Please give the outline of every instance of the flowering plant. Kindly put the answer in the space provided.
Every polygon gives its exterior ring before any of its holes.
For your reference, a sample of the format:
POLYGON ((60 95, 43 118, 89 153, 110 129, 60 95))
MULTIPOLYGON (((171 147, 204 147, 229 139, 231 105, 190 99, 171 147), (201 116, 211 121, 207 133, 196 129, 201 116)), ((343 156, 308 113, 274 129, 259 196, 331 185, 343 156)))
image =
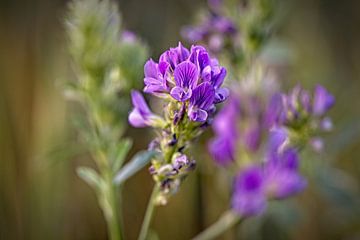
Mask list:
MULTIPOLYGON (((195 44, 189 51, 180 42, 176 48, 171 48, 163 53, 157 63, 151 59, 147 61, 144 67, 144 81, 145 85, 144 92, 164 100, 164 110, 162 116, 156 114, 151 111, 141 94, 137 91, 132 91, 131 95, 134 108, 129 115, 129 121, 132 126, 137 127, 149 126, 157 129, 157 137, 149 144, 149 149, 159 152, 153 160, 149 170, 155 182, 153 197, 148 204, 151 209, 154 204, 166 204, 170 196, 177 192, 180 185, 187 175, 195 166, 195 161, 186 153, 190 142, 203 132, 206 127, 210 125, 215 114, 217 104, 224 101, 228 97, 229 91, 222 87, 226 74, 226 69, 218 64, 217 59, 211 57, 204 47, 195 44)), ((148 223, 144 222, 143 229, 140 236, 141 239, 146 238, 148 223)))
POLYGON ((260 54, 272 33, 271 22, 272 6, 262 0, 234 4, 233 12, 230 4, 217 0, 209 0, 210 11, 199 25, 185 28, 182 32, 185 38, 194 44, 188 49, 181 42, 161 54, 158 60, 149 59, 145 62, 146 48, 134 34, 126 30, 120 31, 120 17, 109 2, 93 0, 88 3, 78 0, 73 5, 68 26, 71 51, 75 63, 78 82, 70 84, 66 95, 80 102, 85 111, 86 127, 80 130, 97 165, 98 172, 90 168, 79 168, 78 174, 94 188, 108 225, 111 239, 121 239, 119 206, 117 202, 119 186, 136 172, 151 162, 149 172, 155 182, 138 239, 146 239, 155 206, 166 205, 171 197, 177 193, 186 177, 195 169, 197 156, 190 153, 190 144, 211 125, 215 136, 207 142, 209 151, 218 166, 226 170, 227 175, 232 179, 230 209, 213 225, 194 239, 213 239, 242 219, 262 214, 267 210, 269 201, 285 199, 298 194, 306 188, 307 180, 301 170, 301 151, 308 146, 320 153, 324 145, 320 133, 332 130, 332 123, 327 113, 336 100, 323 86, 317 85, 312 93, 297 85, 288 92, 284 91, 273 67, 261 58, 260 54), (122 166, 132 142, 123 136, 127 119, 131 126, 138 128, 150 127, 155 130, 156 135, 149 145, 147 150, 137 155, 126 165, 122 166), (139 66, 144 69, 143 92, 161 100, 162 111, 152 111, 141 92, 136 90, 141 73, 139 66), (231 90, 222 86, 226 76, 231 90), (217 113, 218 104, 223 103, 223 108, 217 113), (130 99, 132 103, 132 110, 128 110, 130 99), (118 106, 119 99, 124 104, 118 106))

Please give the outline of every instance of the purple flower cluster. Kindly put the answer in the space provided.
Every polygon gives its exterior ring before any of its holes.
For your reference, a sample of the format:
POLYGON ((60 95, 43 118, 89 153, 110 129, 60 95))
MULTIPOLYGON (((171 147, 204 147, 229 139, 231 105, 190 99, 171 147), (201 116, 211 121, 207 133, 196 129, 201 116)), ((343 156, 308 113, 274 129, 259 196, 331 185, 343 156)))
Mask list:
POLYGON ((261 214, 266 209, 267 199, 282 199, 293 195, 303 190, 306 186, 306 181, 298 172, 298 154, 296 149, 291 147, 286 147, 287 135, 283 128, 270 131, 269 141, 266 152, 265 163, 261 165, 259 164, 254 164, 239 173, 235 179, 232 203, 233 209, 240 214, 245 216, 261 214))
POLYGON ((235 211, 244 216, 255 215, 263 213, 266 208, 268 199, 282 199, 293 195, 303 190, 306 186, 306 181, 298 172, 298 154, 296 148, 286 147, 283 146, 287 139, 287 136, 283 129, 276 129, 278 130, 271 131, 269 145, 267 148, 267 157, 264 164, 254 164, 246 168, 239 173, 235 179, 234 186, 234 190, 232 200, 232 206, 235 211))
MULTIPOLYGON (((213 112, 215 108, 215 104, 222 102, 227 98, 229 93, 227 89, 221 87, 226 75, 226 69, 218 64, 217 60, 210 57, 206 49, 201 46, 192 46, 190 51, 180 43, 176 48, 172 48, 164 52, 160 57, 158 63, 151 59, 146 62, 144 69, 145 76, 144 81, 145 85, 144 92, 152 94, 156 96, 168 99, 169 96, 175 101, 183 103, 187 106, 187 115, 191 121, 200 122, 205 122, 208 118, 209 114, 213 112)), ((135 122, 129 118, 130 122, 133 126, 140 126, 135 122)), ((142 116, 144 118, 150 114, 146 110, 142 116)), ((138 100, 133 98, 133 102, 138 100)), ((150 125, 145 123, 141 125, 150 125)), ((137 108, 137 104, 133 105, 137 108)))
POLYGON ((226 69, 218 64, 217 59, 211 57, 205 48, 198 45, 192 46, 190 50, 179 43, 177 47, 171 48, 163 53, 157 62, 151 59, 147 61, 144 67, 144 80, 145 86, 143 91, 150 94, 163 99, 165 104, 162 117, 153 113, 146 103, 140 92, 133 91, 131 95, 134 109, 130 112, 128 119, 130 124, 135 127, 143 127, 150 126, 159 130, 156 137, 149 147, 152 150, 158 151, 160 156, 152 161, 152 165, 149 170, 161 190, 157 197, 157 202, 161 204, 165 204, 170 196, 178 190, 180 184, 190 171, 194 169, 195 165, 195 161, 188 158, 184 152, 191 141, 203 131, 204 127, 211 123, 216 109, 215 105, 226 100, 229 94, 228 89, 222 87, 226 74, 226 69))
POLYGON ((308 142, 318 151, 323 145, 322 140, 316 135, 321 131, 329 131, 332 126, 331 120, 325 115, 335 102, 334 98, 324 87, 317 85, 312 95, 298 85, 287 94, 276 92, 266 98, 250 94, 240 90, 240 96, 231 93, 230 99, 214 120, 213 125, 215 136, 209 143, 209 150, 215 161, 222 166, 229 166, 245 153, 247 157, 254 157, 258 159, 260 154, 263 158, 259 161, 247 162, 235 179, 232 205, 234 210, 243 215, 254 215, 262 213, 266 208, 267 200, 272 198, 281 199, 294 195, 304 189, 306 185, 306 181, 298 172, 299 159, 298 154, 298 149, 308 142))
MULTIPOLYGON (((272 123, 282 124, 295 127, 302 124, 311 117, 316 118, 322 118, 327 112, 335 103, 335 98, 323 87, 319 85, 316 86, 313 95, 308 92, 299 85, 298 85, 288 94, 282 94, 274 96, 273 99, 272 104, 268 110, 268 114, 269 122, 272 123), (276 109, 275 112, 271 110, 276 109)), ((320 127, 325 126, 324 130, 329 123, 329 119, 325 118, 320 127)))
POLYGON ((322 139, 315 135, 320 131, 328 131, 332 130, 332 122, 330 118, 325 116, 328 111, 335 103, 335 99, 323 86, 319 85, 316 86, 313 94, 302 88, 299 84, 292 89, 289 94, 278 94, 274 95, 268 108, 266 114, 266 120, 268 125, 285 126, 294 132, 301 133, 299 138, 294 140, 300 141, 300 143, 309 142, 315 151, 321 151, 323 146, 322 139), (305 139, 301 139, 304 137, 305 135, 305 139))
POLYGON ((215 161, 222 166, 228 166, 236 157, 236 152, 240 151, 244 151, 251 154, 257 152, 261 144, 262 137, 269 128, 266 126, 263 112, 266 111, 266 104, 262 98, 244 91, 240 94, 233 93, 227 103, 219 113, 213 122, 213 129, 216 137, 209 142, 209 150, 215 161))
POLYGON ((209 13, 202 21, 199 25, 195 26, 187 26, 183 28, 182 32, 182 36, 188 41, 192 43, 197 43, 201 42, 206 44, 212 52, 216 53, 220 51, 228 42, 233 42, 237 35, 237 30, 235 25, 231 19, 221 15, 214 10, 218 10, 221 4, 215 3, 210 6, 215 5, 212 12, 209 13))

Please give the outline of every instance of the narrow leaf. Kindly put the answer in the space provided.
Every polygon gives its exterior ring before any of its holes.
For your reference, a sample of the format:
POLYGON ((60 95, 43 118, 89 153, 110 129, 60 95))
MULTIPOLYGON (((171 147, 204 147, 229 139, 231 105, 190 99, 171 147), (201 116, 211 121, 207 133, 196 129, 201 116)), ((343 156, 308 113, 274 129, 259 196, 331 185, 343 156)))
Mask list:
POLYGON ((79 177, 85 181, 89 185, 97 190, 99 190, 101 187, 102 180, 100 176, 96 173, 96 171, 90 168, 86 167, 80 167, 78 168, 77 169, 77 173, 79 177))
POLYGON ((132 141, 129 139, 124 139, 118 144, 116 146, 115 152, 113 156, 112 169, 114 173, 118 171, 122 165, 132 145, 132 141))
POLYGON ((156 151, 142 151, 138 153, 137 153, 130 162, 125 165, 116 175, 114 179, 115 184, 120 184, 127 180, 130 177, 140 170, 150 162, 151 160, 157 153, 156 151))

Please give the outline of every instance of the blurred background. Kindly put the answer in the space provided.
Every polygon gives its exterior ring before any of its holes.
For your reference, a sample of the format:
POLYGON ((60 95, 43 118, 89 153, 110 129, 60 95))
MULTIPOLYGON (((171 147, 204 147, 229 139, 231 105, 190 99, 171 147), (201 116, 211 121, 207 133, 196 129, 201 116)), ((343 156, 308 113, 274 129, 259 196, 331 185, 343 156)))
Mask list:
MULTIPOLYGON (((61 82, 72 76, 63 23, 68 1, 60 0, 1 0, 0 5, 0 239, 107 239, 105 223, 92 190, 76 176, 75 168, 82 164, 91 165, 91 161, 78 146, 77 137, 70 125, 69 108, 62 95, 61 82)), ((280 4, 280 11, 285 11, 286 20, 279 30, 279 35, 293 50, 294 56, 289 73, 289 81, 293 84, 300 82, 309 87, 319 82, 326 86, 336 97, 336 105, 331 113, 335 126, 334 132, 326 136, 327 145, 323 155, 315 157, 311 155, 307 161, 327 162, 332 164, 320 164, 310 178, 310 187, 299 197, 275 204, 265 216, 248 221, 238 229, 230 231, 222 239, 234 239, 236 235, 244 239, 360 239, 360 55, 360 3, 356 1, 312 0, 290 0, 280 4)), ((228 208, 228 199, 221 194, 222 188, 221 179, 214 178, 212 173, 218 170, 207 156, 199 160, 202 171, 190 175, 177 195, 166 208, 159 208, 152 225, 160 239, 188 239, 216 220, 221 212, 228 208)), ((118 2, 125 26, 139 35, 148 45, 154 58, 170 46, 175 46, 181 38, 179 33, 182 26, 192 22, 198 10, 206 6, 206 1, 194 0, 131 0, 118 2)), ((123 206, 126 239, 136 239, 153 182, 145 168, 125 184, 123 206)), ((151 137, 142 138, 142 130, 129 129, 127 135, 134 137, 136 144, 131 152, 145 148, 151 137)))

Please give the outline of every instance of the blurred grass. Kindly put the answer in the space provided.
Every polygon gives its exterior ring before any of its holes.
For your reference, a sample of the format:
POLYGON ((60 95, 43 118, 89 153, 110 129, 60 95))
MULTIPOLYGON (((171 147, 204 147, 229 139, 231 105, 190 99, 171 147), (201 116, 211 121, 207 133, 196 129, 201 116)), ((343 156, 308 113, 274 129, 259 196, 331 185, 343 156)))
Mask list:
MULTIPOLYGON (((71 76, 62 23, 66 2, 58 0, 16 1, 9 0, 0 2, 0 207, 0 239, 106 239, 106 229, 93 192, 75 176, 75 167, 83 163, 89 164, 88 156, 76 148, 77 135, 69 130, 70 117, 56 82, 71 76)), ((279 34, 294 48, 294 61, 291 67, 289 85, 302 81, 308 88, 318 82, 324 84, 337 98, 336 106, 331 112, 335 125, 334 132, 325 137, 328 143, 324 156, 319 161, 330 161, 352 176, 354 194, 351 198, 358 199, 360 176, 360 122, 360 54, 359 3, 355 1, 342 2, 331 0, 292 0, 289 14, 279 34)), ((157 229, 160 239, 188 239, 201 229, 215 220, 222 210, 227 208, 227 198, 220 194, 223 178, 215 179, 209 174, 219 170, 204 156, 198 159, 200 172, 189 177, 179 193, 166 208, 161 207, 155 217, 153 227, 157 229)), ((289 229, 290 233, 275 233, 276 223, 268 216, 261 220, 265 222, 260 228, 253 227, 257 234, 241 232, 242 239, 360 239, 360 217, 352 217, 320 193, 316 182, 304 194, 286 204, 298 203, 302 206, 297 227, 289 229)), ((176 45, 179 38, 179 30, 182 25, 190 23, 193 15, 206 2, 153 0, 149 1, 134 0, 130 1, 119 1, 126 27, 136 32, 148 42, 155 59, 165 48, 176 45)), ((123 189, 125 197, 123 207, 127 240, 136 238, 153 182, 145 169, 128 182, 123 189)), ((144 138, 142 130, 129 129, 128 134, 135 137, 136 145, 132 152, 145 148, 150 137, 144 138)), ((233 233, 228 233, 228 240, 233 238, 233 233)), ((325 182, 333 177, 325 175, 325 182)))

